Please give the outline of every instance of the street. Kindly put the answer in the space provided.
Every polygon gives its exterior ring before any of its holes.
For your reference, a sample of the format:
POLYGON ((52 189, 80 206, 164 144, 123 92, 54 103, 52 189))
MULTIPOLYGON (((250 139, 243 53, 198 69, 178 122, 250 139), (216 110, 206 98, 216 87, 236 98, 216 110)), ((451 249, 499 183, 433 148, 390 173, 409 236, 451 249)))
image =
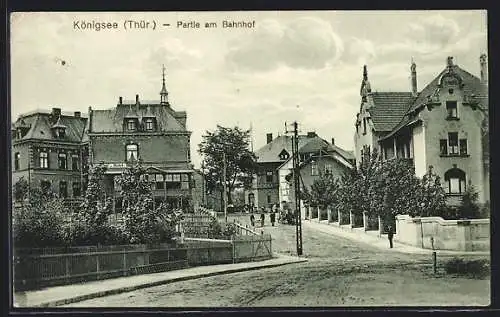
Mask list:
MULTIPOLYGON (((426 255, 412 255, 374 249, 367 245, 315 231, 306 227, 303 232, 304 246, 304 254, 309 260, 308 262, 267 269, 229 274, 168 284, 116 295, 71 304, 64 307, 241 307, 258 306, 263 307, 284 306, 394 306, 489 305, 490 278, 480 280, 439 275, 433 277, 431 258, 426 255)), ((273 249, 278 253, 295 254, 295 226, 280 225, 276 227, 267 226, 263 229, 273 235, 273 249)))

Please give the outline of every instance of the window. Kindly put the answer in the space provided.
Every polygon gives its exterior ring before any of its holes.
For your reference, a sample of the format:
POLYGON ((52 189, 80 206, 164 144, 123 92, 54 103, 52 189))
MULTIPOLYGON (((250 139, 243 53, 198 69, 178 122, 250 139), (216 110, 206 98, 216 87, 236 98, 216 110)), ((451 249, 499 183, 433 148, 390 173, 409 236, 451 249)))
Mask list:
POLYGON ((313 161, 311 163, 311 175, 314 176, 318 175, 318 170, 317 163, 313 161))
POLYGON ((188 189, 190 188, 189 183, 189 175, 187 174, 181 174, 181 189, 188 189))
POLYGON ((331 164, 326 164, 324 168, 325 174, 332 174, 333 169, 331 164))
POLYGON ((130 131, 135 131, 136 129, 136 123, 134 119, 131 119, 127 121, 127 130, 130 131))
POLYGON ((460 155, 467 155, 467 139, 460 139, 459 141, 459 145, 460 155))
POLYGON ((465 183, 465 172, 457 168, 454 168, 447 171, 444 176, 445 176, 445 181, 447 185, 447 192, 450 194, 459 194, 464 193, 466 188, 465 183))
POLYGON ((80 197, 81 195, 81 186, 80 182, 73 182, 72 187, 73 197, 80 197))
POLYGON ((451 132, 449 133, 448 134, 448 138, 449 154, 457 154, 459 153, 458 148, 458 133, 456 132, 451 132))
POLYGON ((169 189, 177 189, 181 188, 180 174, 168 174, 164 177, 166 177, 166 188, 169 189))
POLYGON ((40 152, 39 158, 39 162, 40 168, 48 168, 48 153, 46 152, 40 152))
POLYGON ((162 189, 166 188, 164 186, 164 175, 162 174, 156 174, 155 180, 156 182, 156 189, 162 189))
POLYGON ((67 167, 67 157, 65 153, 59 153, 58 158, 58 168, 61 169, 66 169, 67 167))
POLYGON ((137 160, 138 158, 138 148, 137 144, 130 144, 126 146, 126 160, 129 161, 137 160))
POLYGON ((366 134, 366 118, 363 118, 363 134, 366 134))
POLYGON ((268 194, 267 197, 267 203, 270 204, 271 202, 271 195, 268 194))
POLYGON ((447 155, 448 153, 448 141, 445 139, 441 139, 440 142, 440 154, 443 155, 447 155))
POLYGON ((16 152, 14 156, 14 164, 15 170, 19 170, 20 168, 20 153, 16 152))
POLYGON ((152 131, 154 130, 153 119, 147 119, 145 123, 146 131, 152 131))
POLYGON ((457 107, 457 101, 446 101, 446 107, 448 115, 448 118, 458 118, 457 107))
POLYGON ((68 195, 67 189, 67 185, 66 181, 60 181, 59 192, 59 196, 62 198, 66 198, 68 195))
POLYGON ((42 181, 41 182, 41 189, 43 193, 46 193, 50 191, 51 185, 50 181, 44 180, 42 181))
POLYGON ((266 182, 268 183, 272 183, 273 181, 273 173, 272 171, 268 171, 267 173, 266 171, 266 182))
POLYGON ((72 155, 72 169, 73 171, 77 171, 79 168, 79 159, 78 155, 72 155))

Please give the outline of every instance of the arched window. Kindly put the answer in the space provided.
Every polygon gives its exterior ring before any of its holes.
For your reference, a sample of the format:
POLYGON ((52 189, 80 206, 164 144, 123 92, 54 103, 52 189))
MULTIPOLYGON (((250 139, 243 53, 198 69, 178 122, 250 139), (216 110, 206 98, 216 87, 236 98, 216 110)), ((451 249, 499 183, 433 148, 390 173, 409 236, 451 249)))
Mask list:
POLYGON ((451 194, 460 194, 465 192, 466 187, 466 183, 465 179, 466 177, 465 172, 457 168, 454 168, 447 171, 444 176, 446 184, 447 184, 447 192, 451 194))
POLYGON ((129 161, 137 160, 138 158, 138 148, 137 144, 130 144, 126 145, 126 160, 129 161))

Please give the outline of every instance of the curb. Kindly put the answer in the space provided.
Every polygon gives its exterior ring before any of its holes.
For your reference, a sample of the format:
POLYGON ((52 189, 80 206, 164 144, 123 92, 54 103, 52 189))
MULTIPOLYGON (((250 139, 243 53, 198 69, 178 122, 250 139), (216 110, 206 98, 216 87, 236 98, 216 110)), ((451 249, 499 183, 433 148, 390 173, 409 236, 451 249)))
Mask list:
MULTIPOLYGON (((354 233, 343 228, 332 226, 328 224, 316 222, 310 222, 312 226, 319 225, 318 227, 324 227, 321 229, 316 229, 326 234, 330 234, 369 245, 374 246, 380 249, 386 249, 375 245, 374 242, 378 242, 384 240, 380 237, 376 237, 367 235, 368 239, 360 238, 354 233), (325 231, 328 228, 333 228, 341 232, 325 231), (339 233, 344 232, 349 235, 343 235, 339 233)), ((461 255, 470 256, 478 256, 491 255, 490 251, 465 251, 443 250, 438 250, 424 249, 405 244, 394 240, 394 245, 398 244, 402 247, 410 247, 416 249, 411 251, 409 250, 400 250, 392 249, 392 252, 404 253, 405 254, 427 255, 431 254, 436 251, 437 255, 448 256, 457 256, 461 255)))
POLYGON ((30 307, 51 307, 65 305, 83 301, 106 296, 115 295, 128 292, 151 287, 177 282, 220 275, 268 268, 277 267, 285 265, 305 262, 309 260, 302 258, 298 258, 293 261, 282 263, 268 264, 260 266, 237 268, 214 272, 205 273, 189 276, 177 277, 141 284, 98 292, 78 296, 59 300, 51 301, 32 306, 30 307))

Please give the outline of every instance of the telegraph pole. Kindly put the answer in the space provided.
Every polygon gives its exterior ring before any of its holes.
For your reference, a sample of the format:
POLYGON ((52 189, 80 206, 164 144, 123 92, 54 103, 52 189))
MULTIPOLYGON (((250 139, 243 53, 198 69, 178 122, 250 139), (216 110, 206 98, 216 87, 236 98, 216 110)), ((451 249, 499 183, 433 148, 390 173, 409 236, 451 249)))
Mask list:
POLYGON ((224 150, 223 155, 223 192, 224 190, 223 199, 223 207, 225 219, 226 224, 227 222, 227 187, 226 189, 227 183, 226 179, 227 177, 226 172, 227 174, 226 168, 227 170, 226 163, 226 155, 224 150))
MULTIPOLYGON (((298 150, 298 124, 295 120, 293 123, 292 154, 293 171, 295 207, 295 213, 296 235, 296 241, 297 255, 300 256, 303 254, 302 243, 302 235, 300 201, 300 171, 299 164, 300 162, 298 150)), ((287 133, 288 131, 284 131, 287 133)), ((286 122, 285 125, 286 128, 286 122)))

